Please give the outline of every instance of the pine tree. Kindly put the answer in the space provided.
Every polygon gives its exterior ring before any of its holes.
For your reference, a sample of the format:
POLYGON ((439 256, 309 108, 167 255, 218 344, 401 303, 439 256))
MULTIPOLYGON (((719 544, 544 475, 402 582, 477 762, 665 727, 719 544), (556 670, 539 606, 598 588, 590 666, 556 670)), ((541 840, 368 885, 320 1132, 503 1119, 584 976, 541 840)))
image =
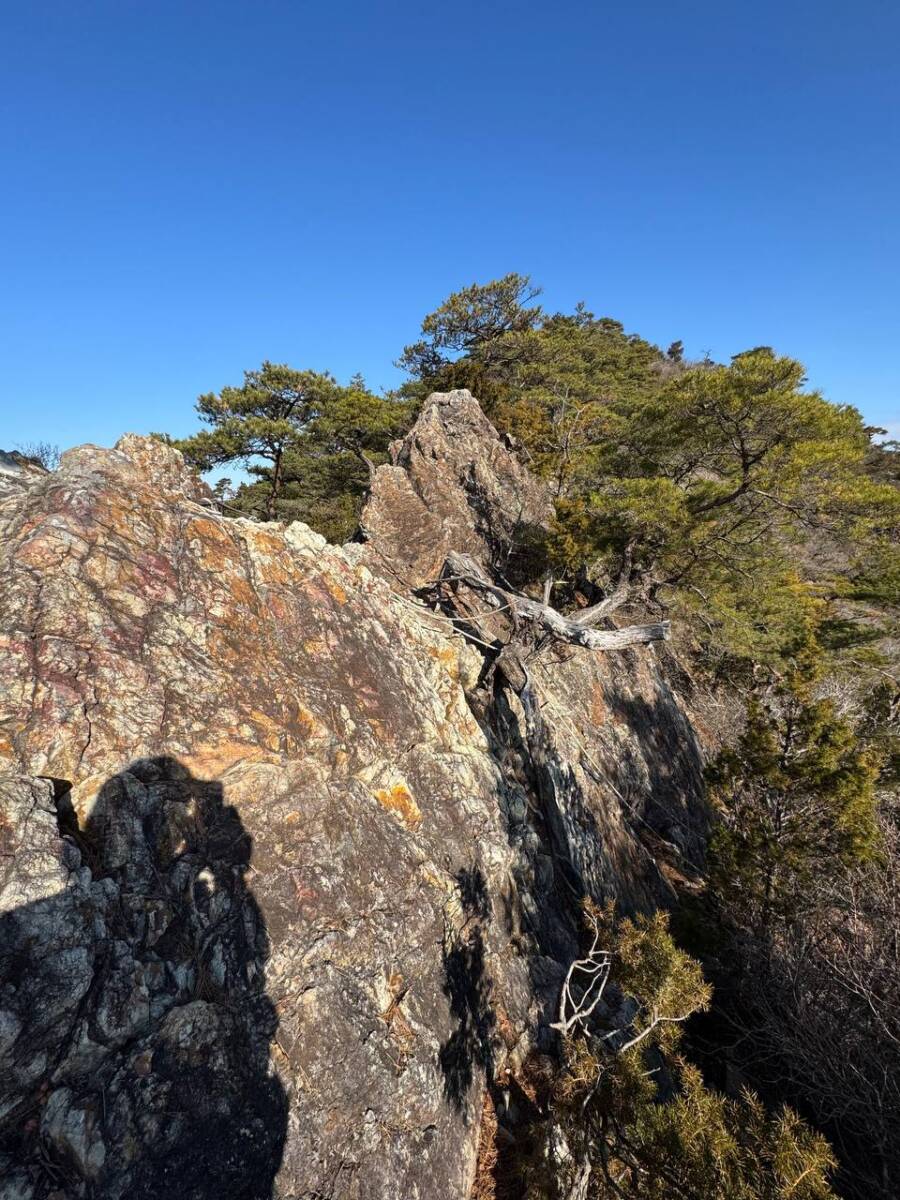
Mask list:
POLYGON ((283 488, 285 456, 295 447, 313 416, 337 387, 331 375, 293 369, 285 365, 265 361, 259 370, 245 372, 243 385, 200 396, 195 406, 201 419, 212 427, 177 443, 189 462, 204 470, 223 463, 237 461, 251 468, 260 460, 270 464, 263 494, 263 511, 268 520, 274 519, 283 488))
POLYGON ((828 1142, 787 1107, 771 1114, 750 1091, 734 1099, 705 1086, 699 1071, 677 1053, 684 1021, 709 1005, 711 993, 698 964, 674 944, 665 914, 618 920, 611 905, 602 911, 588 901, 584 910, 592 948, 566 980, 567 1012, 563 1065, 550 1095, 543 1127, 546 1141, 535 1138, 535 1152, 523 1170, 528 1200, 557 1200, 577 1194, 609 1200, 834 1200, 828 1179, 836 1163, 828 1142))
POLYGON ((228 462, 240 462, 254 479, 241 487, 228 503, 248 513, 258 513, 266 519, 302 519, 332 539, 340 540, 351 534, 377 461, 383 461, 388 443, 406 428, 410 408, 402 402, 370 393, 361 376, 355 376, 348 387, 340 386, 331 374, 296 370, 286 365, 264 362, 259 370, 246 372, 243 386, 199 397, 197 412, 211 427, 177 443, 189 461, 202 470, 228 462))
POLYGON ((875 853, 878 844, 875 787, 879 774, 879 758, 847 722, 837 717, 831 700, 814 698, 811 671, 797 672, 765 697, 752 698, 748 706, 746 726, 734 749, 725 749, 708 770, 720 817, 710 845, 710 882, 720 911, 733 923, 756 934, 766 935, 774 921, 788 923, 814 909, 818 901, 817 880, 821 874, 863 863, 875 853))

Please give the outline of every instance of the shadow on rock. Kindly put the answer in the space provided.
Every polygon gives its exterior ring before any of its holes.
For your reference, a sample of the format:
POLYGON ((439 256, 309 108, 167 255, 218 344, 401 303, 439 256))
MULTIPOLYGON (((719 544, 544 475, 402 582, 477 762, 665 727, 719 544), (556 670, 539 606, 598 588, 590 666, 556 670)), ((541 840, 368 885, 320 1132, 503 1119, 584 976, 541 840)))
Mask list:
POLYGON ((460 929, 445 938, 443 953, 444 989, 456 1028, 440 1048, 439 1060, 444 1079, 444 1094, 458 1111, 464 1111, 476 1072, 484 1071, 489 1085, 494 1075, 493 1035, 496 1020, 491 1003, 491 981, 485 966, 486 952, 481 922, 490 915, 490 902, 484 877, 478 867, 460 871, 456 876, 464 920, 460 929))
MULTIPOLYGON (((82 829, 64 795, 57 799, 55 839, 31 819, 30 843, 52 845, 58 866, 61 843, 65 887, 0 915, 0 1172, 18 1200, 45 1200, 46 1196, 142 1200, 161 1196, 200 1200, 267 1200, 272 1194, 286 1135, 287 1097, 268 1060, 277 1025, 276 1009, 264 990, 269 942, 262 914, 246 882, 253 846, 236 810, 225 804, 221 784, 196 779, 171 757, 137 761, 105 783, 82 829)), ((22 858, 21 871, 38 870, 42 855, 22 858)), ((35 895, 35 880, 24 880, 23 893, 35 895)))
POLYGON ((619 788, 627 796, 632 793, 645 798, 639 815, 641 822, 676 847, 686 862, 698 867, 702 865, 708 828, 708 815, 704 805, 696 800, 704 794, 702 754, 694 731, 675 703, 674 697, 657 697, 652 703, 639 696, 628 696, 618 691, 609 702, 616 717, 633 731, 641 750, 642 762, 638 762, 633 750, 624 755, 619 770, 619 788))

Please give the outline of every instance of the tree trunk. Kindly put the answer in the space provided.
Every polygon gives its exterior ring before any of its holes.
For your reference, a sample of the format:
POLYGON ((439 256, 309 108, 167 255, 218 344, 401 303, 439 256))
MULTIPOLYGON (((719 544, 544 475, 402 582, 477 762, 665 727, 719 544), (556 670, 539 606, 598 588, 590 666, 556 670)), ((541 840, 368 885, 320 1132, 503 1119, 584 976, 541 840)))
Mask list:
POLYGON ((361 448, 357 447, 354 451, 356 455, 365 465, 368 471, 370 486, 374 481, 377 467, 373 460, 361 448))
POLYGON ((266 519, 272 521, 276 520, 276 505, 280 495, 283 484, 283 452, 280 448, 276 453, 273 462, 273 471, 272 482, 266 505, 266 519))

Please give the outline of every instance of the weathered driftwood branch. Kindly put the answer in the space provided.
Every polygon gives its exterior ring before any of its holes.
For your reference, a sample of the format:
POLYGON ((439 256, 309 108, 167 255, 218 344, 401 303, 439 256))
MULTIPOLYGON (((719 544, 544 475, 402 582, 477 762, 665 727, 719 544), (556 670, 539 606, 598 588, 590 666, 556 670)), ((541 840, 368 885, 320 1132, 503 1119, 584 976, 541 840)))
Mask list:
MULTIPOLYGON (((468 555, 452 552, 446 557, 441 579, 462 583, 482 595, 491 608, 508 609, 514 621, 526 619, 562 641, 596 650, 613 650, 667 639, 669 635, 669 622, 626 627, 618 630, 597 630, 589 627, 582 621, 564 616, 548 605, 501 587, 491 581, 478 563, 468 555)), ((593 619, 598 620, 603 614, 596 605, 593 619)))
POLYGON ((620 572, 613 588, 606 597, 597 603, 581 610, 572 617, 573 622, 578 625, 590 626, 607 616, 627 602, 631 593, 632 578, 633 546, 629 542, 624 551, 620 572))
POLYGON ((565 978, 559 1002, 558 1020, 549 1026, 567 1036, 578 1024, 587 1024, 589 1018, 600 1002, 612 969, 612 959, 608 951, 598 947, 600 932, 595 925, 593 943, 586 957, 572 963, 565 978), (572 992, 573 978, 576 974, 588 977, 579 1000, 575 999, 572 992))

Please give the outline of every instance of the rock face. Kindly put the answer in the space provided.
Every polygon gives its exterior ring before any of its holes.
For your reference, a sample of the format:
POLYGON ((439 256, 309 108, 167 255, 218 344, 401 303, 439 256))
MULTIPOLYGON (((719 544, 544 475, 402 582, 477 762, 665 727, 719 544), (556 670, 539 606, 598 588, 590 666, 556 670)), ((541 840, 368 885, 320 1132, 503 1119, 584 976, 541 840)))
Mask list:
POLYGON ((265 525, 222 517, 172 448, 129 435, 110 451, 87 446, 65 454, 59 472, 37 477, 0 499, 0 1190, 2 1200, 74 1197, 433 1198, 466 1198, 474 1175, 483 1097, 556 1045, 549 1025, 562 977, 577 948, 577 895, 584 890, 635 907, 659 898, 667 888, 651 850, 662 838, 687 861, 698 853, 702 823, 698 749, 690 725, 647 648, 602 656, 569 648, 538 655, 534 672, 549 732, 536 748, 516 699, 485 684, 483 654, 412 596, 454 548, 507 567, 520 534, 547 519, 549 502, 466 392, 433 397, 389 466, 379 468, 363 520, 366 542, 333 548, 303 525, 265 525))
POLYGON ((393 465, 380 468, 361 522, 376 564, 384 565, 405 587, 418 587, 436 577, 448 552, 459 549, 473 554, 485 565, 501 565, 508 570, 511 551, 548 520, 552 511, 549 495, 515 457, 508 442, 496 432, 469 391, 432 394, 407 438, 392 447, 393 465))
POLYGON ((10 452, 0 450, 0 498, 27 485, 47 472, 35 462, 16 451, 10 452))

